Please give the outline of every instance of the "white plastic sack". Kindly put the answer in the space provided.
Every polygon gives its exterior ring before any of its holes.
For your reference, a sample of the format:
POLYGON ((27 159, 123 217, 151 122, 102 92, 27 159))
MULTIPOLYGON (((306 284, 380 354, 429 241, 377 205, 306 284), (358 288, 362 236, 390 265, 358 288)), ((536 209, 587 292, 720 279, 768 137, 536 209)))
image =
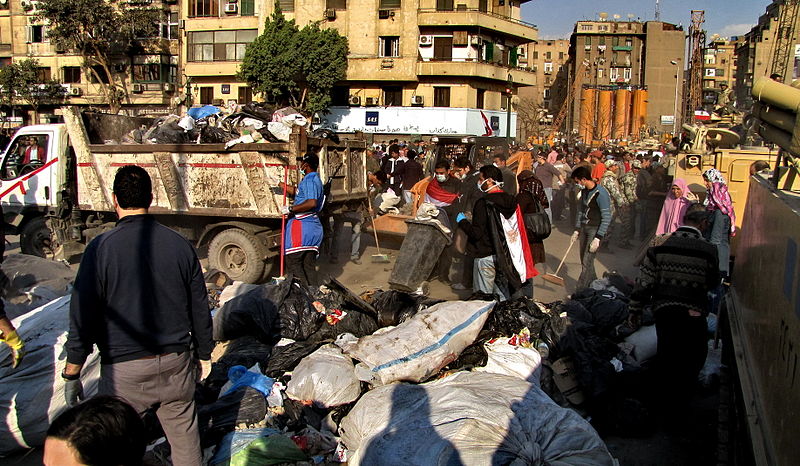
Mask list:
POLYGON ((401 383, 379 387, 365 394, 342 421, 339 430, 343 442, 351 454, 348 464, 352 466, 373 464, 413 466, 454 464, 475 465, 505 464, 522 465, 614 465, 614 461, 603 442, 589 423, 572 410, 558 407, 539 387, 514 377, 478 372, 460 372, 452 376, 429 383, 418 385, 401 383))
POLYGON ((348 346, 345 352, 360 362, 355 370, 359 378, 378 386, 396 381, 410 381, 417 382, 425 380, 456 359, 465 348, 474 342, 495 304, 493 301, 452 301, 437 304, 417 313, 414 317, 392 329, 360 338, 357 344, 348 346))
POLYGON ((225 303, 238 296, 245 294, 250 291, 259 287, 261 285, 251 284, 246 283, 239 281, 235 281, 230 285, 225 287, 222 291, 219 298, 219 307, 221 308, 225 303))
POLYGON ((630 355, 640 364, 656 356, 657 352, 657 335, 655 325, 650 325, 648 326, 644 326, 632 334, 625 338, 625 342, 633 345, 634 349, 630 355))
POLYGON ((492 373, 513 376, 540 386, 540 378, 542 358, 537 350, 516 345, 508 344, 509 338, 501 338, 491 342, 487 342, 484 346, 487 352, 488 357, 486 366, 477 368, 476 367, 475 371, 492 373))
POLYGON ((288 142, 292 129, 288 126, 280 122, 268 122, 267 128, 271 134, 281 141, 288 142))
MULTIPOLYGON (((15 451, 43 445, 48 425, 66 408, 63 379, 60 375, 66 363, 66 354, 64 348, 68 332, 70 296, 64 296, 17 318, 12 321, 25 344, 26 355, 17 369, 11 369, 8 347, 0 344, 0 457, 15 451)), ((99 355, 96 351, 86 360, 81 377, 86 397, 96 394, 99 377, 99 355)))
POLYGON ((360 382, 356 376, 354 365, 350 357, 343 354, 340 348, 330 344, 324 346, 305 358, 297 365, 287 386, 286 395, 291 399, 303 402, 310 402, 319 407, 326 408, 338 406, 350 403, 356 400, 360 394, 360 382))

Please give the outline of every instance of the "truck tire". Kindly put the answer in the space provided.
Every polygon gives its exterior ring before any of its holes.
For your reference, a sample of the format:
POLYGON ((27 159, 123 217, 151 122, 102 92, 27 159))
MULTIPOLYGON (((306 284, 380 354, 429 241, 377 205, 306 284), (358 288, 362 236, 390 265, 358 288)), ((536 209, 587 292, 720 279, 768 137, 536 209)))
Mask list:
POLYGON ((210 241, 208 256, 210 269, 216 269, 226 273, 233 280, 248 283, 257 283, 261 281, 265 270, 265 259, 266 255, 265 248, 254 236, 240 229, 230 228, 220 232, 210 241))
POLYGON ((51 232, 46 223, 45 218, 40 216, 34 218, 27 222, 20 232, 20 247, 21 253, 46 258, 53 258, 53 253, 51 245, 51 232))

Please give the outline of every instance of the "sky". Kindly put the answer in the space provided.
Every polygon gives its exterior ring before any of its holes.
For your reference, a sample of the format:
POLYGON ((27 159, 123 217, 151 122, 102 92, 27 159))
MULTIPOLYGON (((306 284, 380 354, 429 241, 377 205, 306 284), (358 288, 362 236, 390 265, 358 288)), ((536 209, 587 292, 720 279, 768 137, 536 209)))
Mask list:
MULTIPOLYGON (((531 0, 522 5, 522 20, 538 25, 540 39, 569 38, 576 21, 596 19, 599 12, 608 12, 610 20, 617 13, 624 21, 630 13, 643 20, 654 20, 656 0, 531 0)), ((660 0, 662 21, 678 24, 682 23, 687 29, 691 21, 691 9, 705 9, 707 38, 716 33, 723 37, 741 35, 749 31, 765 11, 771 0, 660 0)))

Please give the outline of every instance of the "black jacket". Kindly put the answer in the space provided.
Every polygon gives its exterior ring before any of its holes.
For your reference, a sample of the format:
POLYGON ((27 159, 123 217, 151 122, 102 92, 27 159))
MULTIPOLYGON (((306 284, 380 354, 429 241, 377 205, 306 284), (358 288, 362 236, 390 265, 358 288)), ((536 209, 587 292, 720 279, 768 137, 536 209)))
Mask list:
POLYGON ((66 346, 68 363, 83 364, 95 345, 99 348, 102 364, 112 364, 160 354, 186 351, 193 345, 199 358, 205 360, 209 359, 213 348, 211 318, 208 305, 206 288, 201 267, 193 247, 184 237, 157 222, 151 215, 131 215, 120 220, 115 228, 95 238, 86 248, 75 281, 70 307, 70 329, 66 346))
POLYGON ((509 218, 515 213, 517 206, 517 202, 514 197, 504 192, 499 192, 495 193, 489 193, 476 201, 474 205, 472 222, 463 219, 458 225, 467 234, 468 242, 466 250, 467 254, 477 258, 484 257, 497 254, 491 232, 491 220, 487 206, 487 201, 491 202, 505 218, 509 218))
POLYGON ((477 187, 479 171, 475 170, 462 179, 458 192, 460 196, 458 203, 458 212, 472 212, 477 200, 484 196, 484 193, 477 187))

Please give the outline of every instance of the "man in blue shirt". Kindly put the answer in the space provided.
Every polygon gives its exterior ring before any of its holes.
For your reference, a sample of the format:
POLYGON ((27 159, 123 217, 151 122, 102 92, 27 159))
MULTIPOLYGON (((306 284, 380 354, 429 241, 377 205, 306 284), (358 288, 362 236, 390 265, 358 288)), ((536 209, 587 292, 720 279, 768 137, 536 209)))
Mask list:
POLYGON ((573 170, 571 177, 582 189, 580 195, 578 215, 571 241, 579 240, 581 257, 582 271, 578 281, 578 290, 589 287, 597 277, 594 265, 595 256, 601 241, 607 234, 612 218, 610 195, 605 188, 593 180, 590 169, 584 166, 579 166, 573 170))
POLYGON ((314 262, 318 254, 323 237, 323 228, 318 215, 322 209, 325 201, 323 186, 318 171, 319 159, 314 153, 309 153, 298 160, 303 178, 297 187, 287 186, 287 194, 294 197, 294 204, 283 208, 283 214, 289 216, 284 237, 284 251, 286 263, 286 271, 290 273, 306 286, 319 286, 314 262))

